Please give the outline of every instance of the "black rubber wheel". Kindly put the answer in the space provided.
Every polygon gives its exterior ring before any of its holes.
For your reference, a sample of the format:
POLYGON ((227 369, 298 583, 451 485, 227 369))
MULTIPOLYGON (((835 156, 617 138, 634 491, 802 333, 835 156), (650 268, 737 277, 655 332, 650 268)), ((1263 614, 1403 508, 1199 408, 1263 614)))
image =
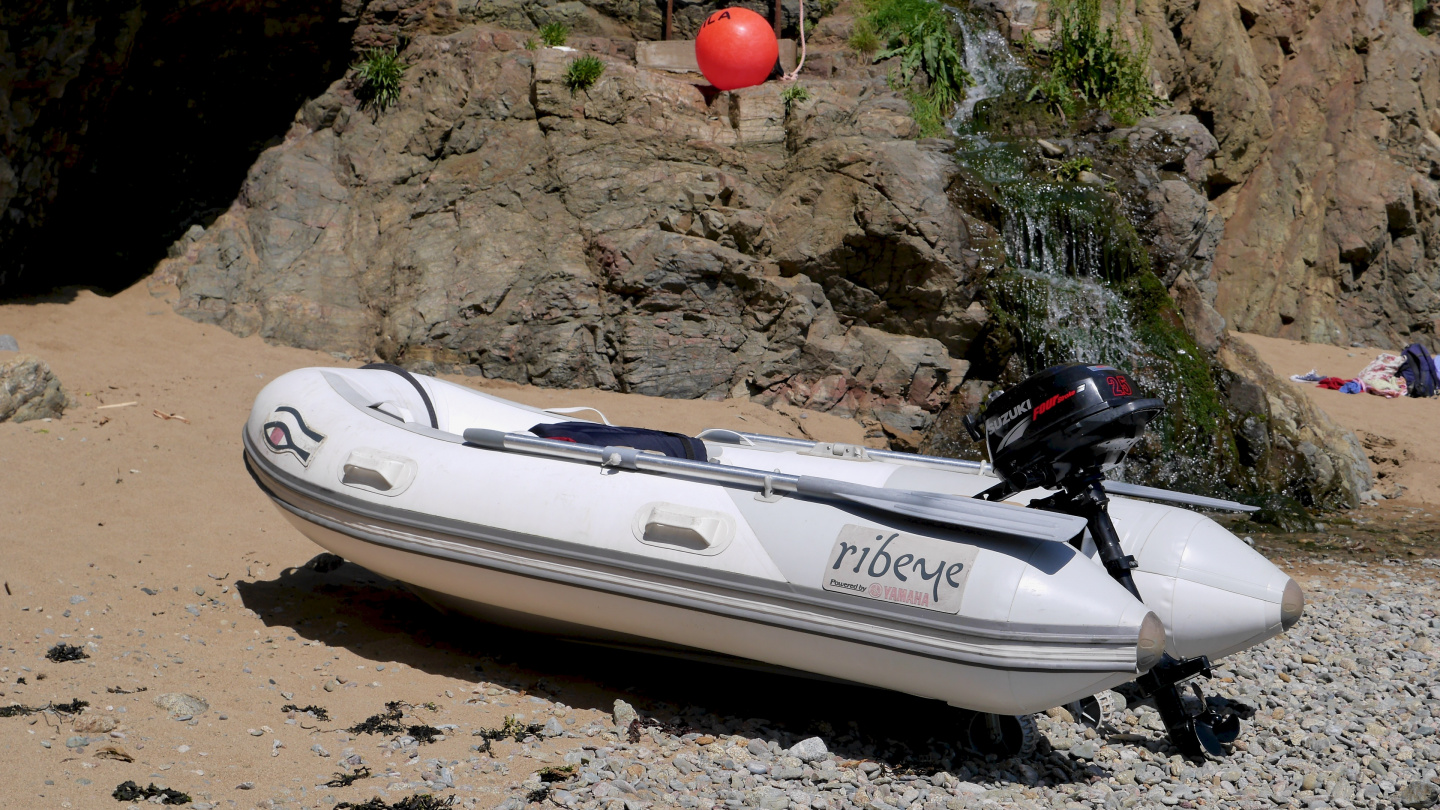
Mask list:
POLYGON ((1025 757, 1034 753, 1038 744, 1040 735, 1037 723, 1031 715, 1000 715, 977 713, 970 719, 966 731, 967 748, 981 755, 994 755, 1001 759, 1018 756, 1025 757))
POLYGON ((1065 706, 1076 722, 1093 729, 1099 729, 1109 724, 1115 711, 1115 705, 1113 699, 1108 692, 1103 692, 1097 695, 1086 697, 1065 706))

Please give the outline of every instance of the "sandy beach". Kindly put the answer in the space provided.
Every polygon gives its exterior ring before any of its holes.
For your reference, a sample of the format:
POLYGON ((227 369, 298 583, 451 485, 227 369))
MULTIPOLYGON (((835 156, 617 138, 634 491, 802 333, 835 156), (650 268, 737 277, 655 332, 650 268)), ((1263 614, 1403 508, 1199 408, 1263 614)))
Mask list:
MULTIPOLYGON (((541 788, 541 768, 593 763, 598 748, 626 752, 619 770, 676 769, 684 757, 768 757, 785 768, 784 749, 811 733, 829 737, 834 763, 879 802, 893 769, 896 781, 936 737, 933 706, 905 697, 555 642, 443 617, 398 587, 348 563, 331 570, 315 547, 284 522, 249 479, 240 461, 239 431, 256 391, 277 375, 296 367, 338 363, 327 354, 274 346, 186 320, 138 287, 109 299, 82 291, 53 300, 0 304, 0 331, 51 365, 76 402, 60 420, 0 425, 4 554, 0 562, 0 704, 36 709, 85 700, 85 710, 0 716, 1 807, 133 807, 110 796, 125 781, 185 792, 194 807, 319 806, 428 793, 455 795, 458 807, 520 807, 541 788), (645 717, 685 717, 695 728, 648 733, 632 744, 613 729, 615 700, 629 700, 645 717), (343 730, 385 709, 400 700, 402 734, 368 735, 343 730), (476 732, 502 727, 509 716, 530 730, 490 744, 476 732), (44 656, 59 643, 81 647, 88 658, 54 663, 44 656), (157 706, 157 697, 200 697, 200 705, 157 706), (367 774, 349 786, 326 786, 339 774, 367 774), (411 726, 438 730, 440 739, 421 743, 411 726), (328 721, 302 711, 309 705, 324 708, 328 721)), ((655 400, 601 392, 540 390, 492 384, 500 394, 542 406, 595 405, 615 420, 691 432, 710 425, 859 442, 859 425, 819 414, 781 414, 746 403, 655 400)), ((1342 423, 1398 445, 1395 475, 1417 505, 1440 500, 1440 432, 1424 429, 1440 402, 1390 401, 1318 391, 1310 394, 1342 423)), ((1373 353, 1247 337, 1280 373, 1354 373, 1373 353)), ((950 791, 937 807, 968 807, 972 790, 1005 792, 1005 778, 942 753, 939 765, 958 773, 934 784, 950 791)), ((1362 587, 1383 580, 1401 589, 1393 571, 1334 571, 1322 565, 1305 568, 1310 586, 1362 587)), ((616 793, 605 807, 670 806, 664 789, 644 788, 650 796, 616 793)), ((1095 783, 1084 760, 1049 753, 1068 780, 1095 783)), ((1066 741, 1075 729, 1044 717, 1049 736, 1066 741)), ((830 807, 818 792, 801 806, 830 807)))
MULTIPOLYGON (((1380 492, 1402 503, 1440 504, 1440 429, 1440 399, 1386 398, 1368 394, 1344 394, 1308 383, 1289 382, 1340 425, 1355 432, 1368 453, 1380 492)), ((1404 347, 1342 347, 1245 334, 1238 334, 1283 378, 1315 371, 1323 375, 1351 379, 1382 352, 1397 353, 1404 347)))
MULTIPOLYGON (((481 651, 508 650, 515 643, 475 645, 447 638, 433 611, 399 589, 351 565, 323 575, 302 568, 321 551, 287 525, 249 478, 241 464, 240 430, 254 396, 271 378, 297 367, 341 364, 327 354, 274 346, 183 319, 139 286, 109 299, 84 291, 55 300, 0 305, 0 331, 49 363, 77 403, 60 420, 0 424, 1 518, 4 529, 0 631, 7 647, 0 663, 0 706, 13 701, 31 707, 85 700, 93 714, 119 723, 106 742, 66 749, 76 731, 50 714, 0 719, 0 739, 10 777, 0 783, 0 806, 118 807, 110 792, 126 779, 182 788, 199 801, 318 798, 315 785, 331 778, 346 745, 324 738, 332 756, 314 754, 310 726, 343 727, 385 710, 386 701, 436 702, 439 712, 418 708, 406 722, 442 725, 464 720, 463 736, 426 747, 427 758, 469 756, 473 728, 500 726, 508 713, 545 722, 527 696, 514 694, 475 703, 481 651), (191 693, 209 702, 209 711, 175 722, 153 699, 171 693, 191 693), (42 656, 57 643, 85 646, 88 660, 55 664, 42 656), (288 719, 282 705, 327 706, 333 722, 288 719), (108 744, 126 750, 134 764, 96 756, 108 744), (255 794, 234 789, 249 781, 255 794)), ((614 420, 692 432, 714 426, 861 441, 860 425, 823 414, 783 415, 749 403, 683 402, 592 391, 539 390, 501 383, 486 389, 541 407, 594 405, 614 420)), ((582 725, 609 712, 617 694, 579 678, 541 693, 577 708, 562 713, 582 725)), ((479 774, 467 781, 481 791, 524 779, 530 772, 518 767, 510 774, 479 774)), ((526 752, 538 769, 575 742, 548 743, 526 752)), ((541 674, 503 674, 531 692, 541 674)), ((370 758, 376 741, 364 737, 351 743, 370 758)), ((326 790, 353 801, 364 789, 326 790)))

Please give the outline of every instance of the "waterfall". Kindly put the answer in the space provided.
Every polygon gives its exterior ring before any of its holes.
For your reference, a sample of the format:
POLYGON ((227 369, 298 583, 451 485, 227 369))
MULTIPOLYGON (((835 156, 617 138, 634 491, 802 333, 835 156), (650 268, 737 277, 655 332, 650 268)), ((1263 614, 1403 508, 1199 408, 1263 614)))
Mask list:
POLYGON ((1131 459, 1126 470, 1112 473, 1152 483, 1220 492, 1226 487, 1219 473, 1226 462, 1215 441, 1224 417, 1206 366, 1183 332, 1160 322, 1136 290, 1149 266, 1141 243, 1113 196, 1102 189, 1050 176, 1056 164, 1042 161, 1033 139, 991 135, 974 116, 977 103, 1009 94, 1024 94, 1030 82, 1028 68, 1019 61, 985 15, 966 10, 952 10, 963 39, 963 60, 975 83, 949 124, 956 140, 955 157, 969 179, 993 204, 1008 267, 985 281, 994 311, 1016 341, 1015 351, 1026 375, 1065 362, 1106 363, 1131 372, 1145 394, 1166 400, 1170 410, 1151 427, 1152 435, 1163 436, 1163 448, 1131 459))
POLYGON ((1078 184, 1036 179, 1029 171, 1024 145, 967 130, 976 103, 1008 93, 1024 92, 1029 71, 1014 55, 1003 37, 981 13, 951 8, 962 37, 964 63, 975 83, 950 123, 957 135, 957 159, 991 188, 1001 210, 1000 228, 1007 257, 1017 274, 1005 294, 1017 311, 1028 369, 1034 371, 1055 363, 1074 361, 1125 364, 1143 350, 1131 329, 1127 302, 1104 282, 1128 274, 1128 235, 1116 227, 1114 206, 1101 191, 1078 184))
POLYGON ((1017 87, 1027 70, 1015 57, 1002 35, 973 12, 949 7, 962 35, 964 67, 976 83, 967 90, 965 99, 961 104, 951 122, 952 130, 970 119, 975 104, 984 99, 994 97, 1017 87))

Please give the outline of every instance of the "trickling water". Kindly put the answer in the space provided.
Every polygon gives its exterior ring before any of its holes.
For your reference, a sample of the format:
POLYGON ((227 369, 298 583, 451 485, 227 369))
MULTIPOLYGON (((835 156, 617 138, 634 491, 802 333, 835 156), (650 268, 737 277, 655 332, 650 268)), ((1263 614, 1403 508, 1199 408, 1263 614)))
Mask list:
POLYGON ((970 119, 974 106, 981 100, 994 97, 1015 88, 1026 72, 1024 66, 1015 58, 1003 36, 973 13, 951 7, 951 11, 962 35, 964 67, 976 83, 967 90, 965 99, 950 122, 953 129, 970 119))
POLYGON ((1127 366, 1144 349, 1132 333, 1130 312, 1124 299, 1104 281, 1128 276, 1134 270, 1134 235, 1119 225, 1113 205, 1104 193, 1088 186, 1037 179, 1027 171, 1029 163, 1022 144, 977 133, 961 136, 955 152, 960 163, 989 187, 999 207, 1001 236, 1010 265, 1016 271, 1000 288, 1001 298, 1015 320, 1028 373, 1065 361, 1103 362, 1127 366))
POLYGON ((1166 437, 1162 449, 1153 449, 1114 473, 1152 484, 1196 486, 1209 491, 1221 487, 1216 473, 1224 463, 1213 436, 1218 418, 1195 381, 1209 379, 1207 370, 1183 332, 1177 335, 1158 325, 1143 296, 1131 299, 1149 266, 1133 229, 1108 193, 1094 187, 1052 179, 1037 168, 1034 142, 991 136, 974 117, 976 103, 1025 90, 1029 74, 985 16, 956 9, 954 18, 964 40, 964 63, 975 82, 949 125, 956 136, 956 159, 993 200, 1010 269, 991 278, 988 284, 997 316, 1006 320, 1027 374, 1064 362, 1107 363, 1132 372, 1144 393, 1166 400, 1170 410, 1151 430, 1166 437))
POLYGON ((1129 305, 1120 295, 1094 279, 1059 276, 1022 270, 1007 281, 1003 296, 1011 314, 1027 321, 1021 336, 1025 344, 1021 349, 1029 360, 1032 371, 1063 362, 1116 363, 1118 358, 1135 357, 1142 349, 1131 328, 1129 305))
POLYGON ((1000 188, 1003 212, 1002 230, 1007 253, 1018 268, 1056 277, 1068 275, 1089 278, 1106 274, 1112 259, 1114 234, 1109 226, 1110 205, 1097 192, 1067 184, 1032 182, 1005 185, 1000 188))

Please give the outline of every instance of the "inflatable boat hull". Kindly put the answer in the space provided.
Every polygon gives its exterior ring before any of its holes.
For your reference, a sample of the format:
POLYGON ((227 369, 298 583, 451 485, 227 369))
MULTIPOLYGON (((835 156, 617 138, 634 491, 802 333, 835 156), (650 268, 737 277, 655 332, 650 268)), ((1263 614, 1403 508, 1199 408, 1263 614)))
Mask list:
MULTIPOLYGON (((908 519, 901 514, 755 487, 473 446, 460 437, 469 427, 512 433, 565 418, 428 378, 408 378, 377 370, 305 369, 280 377, 260 393, 244 432, 245 460, 252 475, 289 521, 319 546, 463 610, 524 625, 558 624, 600 638, 645 639, 917 695, 984 712, 1023 714, 1062 704, 1133 679, 1158 661, 1166 643, 1243 646, 1282 629, 1278 612, 1269 610, 1270 579, 1260 575, 1241 627, 1208 627, 1183 639, 1072 544, 908 519)), ((828 476, 858 486, 961 494, 985 478, 877 462, 857 462, 782 449, 712 444, 710 467, 828 476)), ((1178 585, 1166 610, 1175 628, 1190 634, 1189 591, 1178 585)), ((1184 553, 1168 581, 1185 583, 1184 553)), ((1012 513, 1022 523, 1037 513, 1016 507, 1012 513)))

